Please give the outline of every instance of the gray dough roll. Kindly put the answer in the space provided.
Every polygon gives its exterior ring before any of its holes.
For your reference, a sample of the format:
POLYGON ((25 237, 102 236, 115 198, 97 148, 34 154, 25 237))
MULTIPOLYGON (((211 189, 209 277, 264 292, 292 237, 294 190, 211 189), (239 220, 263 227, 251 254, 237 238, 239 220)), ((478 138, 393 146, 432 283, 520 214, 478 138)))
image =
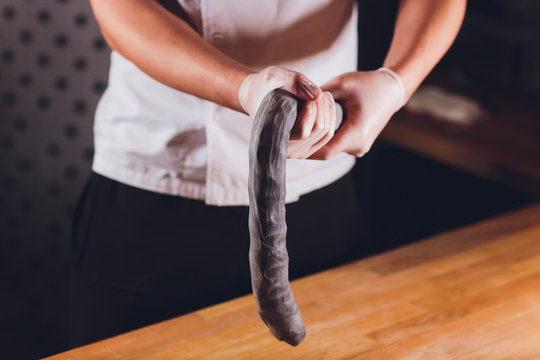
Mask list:
POLYGON ((296 120, 298 102, 293 95, 283 89, 276 89, 268 94, 263 100, 257 112, 253 123, 249 151, 249 217, 250 247, 249 254, 252 288, 257 303, 259 315, 277 339, 296 346, 305 338, 306 332, 300 313, 289 284, 288 269, 288 256, 286 244, 285 196, 287 148, 290 132, 296 120))
MULTIPOLYGON (((276 338, 296 347, 305 338, 306 330, 289 284, 288 263, 289 259, 286 244, 286 235, 287 229, 285 215, 286 175, 287 146, 291 130, 296 120, 298 101, 291 93, 282 89, 276 89, 266 95, 258 109, 253 123, 249 151, 249 220, 250 242, 249 259, 253 292, 257 303, 259 315, 276 338)), ((336 103, 336 129, 340 126, 344 112, 340 105, 336 103)))

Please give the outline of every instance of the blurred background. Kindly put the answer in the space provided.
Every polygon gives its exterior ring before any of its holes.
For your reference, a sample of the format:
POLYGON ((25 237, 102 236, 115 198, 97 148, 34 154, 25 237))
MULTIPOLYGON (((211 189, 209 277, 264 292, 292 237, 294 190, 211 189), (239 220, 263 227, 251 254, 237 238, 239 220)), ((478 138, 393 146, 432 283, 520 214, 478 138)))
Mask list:
MULTIPOLYGON (((359 240, 358 258, 376 253, 540 201, 540 0, 470 0, 464 25, 455 44, 407 107, 397 114, 368 155, 358 161, 354 170, 358 188, 358 199, 366 215, 367 232, 359 240)), ((66 350, 67 273, 70 259, 70 223, 73 210, 91 167, 93 111, 106 86, 109 50, 100 34, 87 1, 77 0, 0 0, 0 342, 3 359, 34 359, 66 350)), ((359 0, 359 70, 379 68, 390 41, 398 1, 384 2, 359 0)))

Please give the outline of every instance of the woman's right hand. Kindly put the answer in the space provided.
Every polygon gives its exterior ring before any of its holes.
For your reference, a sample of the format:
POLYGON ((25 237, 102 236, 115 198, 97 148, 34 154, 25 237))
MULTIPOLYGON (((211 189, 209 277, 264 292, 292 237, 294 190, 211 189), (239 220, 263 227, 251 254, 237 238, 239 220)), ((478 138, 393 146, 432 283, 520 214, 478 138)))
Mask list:
POLYGON ((327 92, 323 93, 321 89, 303 74, 277 66, 270 66, 259 72, 248 75, 243 81, 238 91, 238 100, 243 110, 253 119, 265 95, 276 88, 282 88, 290 92, 300 100, 297 119, 291 133, 288 149, 288 157, 304 159, 310 156, 325 145, 333 136, 336 122, 335 107, 332 95, 327 92))

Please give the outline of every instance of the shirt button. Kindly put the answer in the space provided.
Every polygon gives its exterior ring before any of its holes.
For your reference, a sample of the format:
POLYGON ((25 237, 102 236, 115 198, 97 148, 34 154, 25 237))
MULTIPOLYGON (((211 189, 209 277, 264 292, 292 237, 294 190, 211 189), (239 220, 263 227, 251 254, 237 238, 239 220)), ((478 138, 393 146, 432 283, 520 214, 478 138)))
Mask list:
POLYGON ((212 34, 212 36, 214 41, 221 41, 223 38, 224 37, 223 33, 219 32, 216 32, 212 34))

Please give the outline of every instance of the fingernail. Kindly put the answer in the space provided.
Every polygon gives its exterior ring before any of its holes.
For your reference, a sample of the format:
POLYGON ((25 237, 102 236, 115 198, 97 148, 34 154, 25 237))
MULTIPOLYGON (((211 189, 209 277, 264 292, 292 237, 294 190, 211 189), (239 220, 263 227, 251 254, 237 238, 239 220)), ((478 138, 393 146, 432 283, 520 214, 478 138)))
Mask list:
POLYGON ((317 97, 321 92, 320 88, 315 85, 314 83, 307 81, 302 80, 301 83, 300 81, 302 91, 311 98, 313 99, 317 97))

